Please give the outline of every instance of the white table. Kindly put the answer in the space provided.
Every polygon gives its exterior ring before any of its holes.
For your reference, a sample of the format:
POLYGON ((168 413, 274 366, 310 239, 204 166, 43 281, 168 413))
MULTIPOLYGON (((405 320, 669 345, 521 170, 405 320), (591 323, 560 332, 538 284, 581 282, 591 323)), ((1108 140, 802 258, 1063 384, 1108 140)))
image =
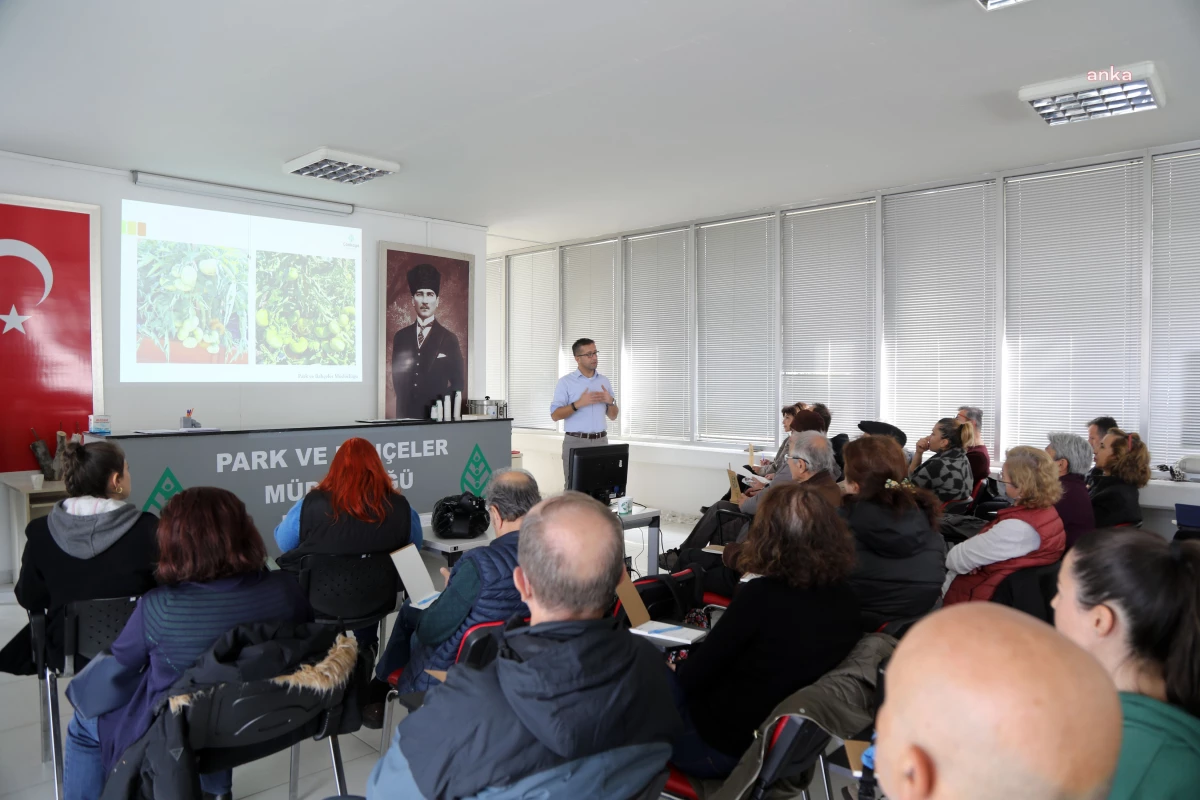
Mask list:
POLYGON ((422 549, 442 554, 446 558, 448 566, 452 567, 463 554, 472 549, 489 545, 495 538, 494 532, 490 526, 484 535, 471 539, 443 539, 434 535, 432 525, 432 513, 424 513, 419 515, 421 521, 423 537, 422 549))
POLYGON ((648 528, 647 548, 648 552, 647 563, 647 575, 651 576, 659 574, 658 559, 660 537, 661 533, 660 526, 661 510, 637 504, 633 504, 632 513, 624 515, 617 514, 624 530, 643 528, 648 528))
POLYGON ((34 471, 0 474, 0 479, 8 495, 12 566, 11 576, 7 576, 0 572, 0 584, 17 582, 25 541, 25 529, 31 520, 48 515, 54 504, 67 496, 64 481, 44 481, 43 488, 34 490, 31 476, 41 473, 34 471))

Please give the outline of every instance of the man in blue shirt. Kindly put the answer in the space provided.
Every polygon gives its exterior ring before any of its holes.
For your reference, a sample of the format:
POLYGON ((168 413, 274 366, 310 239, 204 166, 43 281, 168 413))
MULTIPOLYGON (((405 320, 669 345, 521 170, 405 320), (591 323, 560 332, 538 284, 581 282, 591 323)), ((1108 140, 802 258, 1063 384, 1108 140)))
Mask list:
POLYGON ((555 421, 565 420, 565 434, 562 448, 564 479, 569 484, 570 453, 574 448, 607 445, 607 420, 615 420, 619 413, 609 379, 597 371, 598 353, 594 340, 582 337, 571 346, 578 368, 558 381, 550 408, 551 419, 555 421))

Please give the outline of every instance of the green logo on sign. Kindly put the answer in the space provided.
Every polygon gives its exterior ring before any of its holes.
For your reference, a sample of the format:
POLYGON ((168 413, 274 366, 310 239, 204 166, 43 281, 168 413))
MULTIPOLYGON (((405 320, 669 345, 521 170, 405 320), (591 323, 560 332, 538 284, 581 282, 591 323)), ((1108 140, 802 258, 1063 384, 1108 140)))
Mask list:
POLYGON ((181 492, 183 488, 170 469, 165 468, 156 485, 150 494, 148 499, 143 507, 144 512, 152 511, 159 514, 170 498, 181 492))
POLYGON ((478 444, 474 448, 462 474, 460 488, 465 492, 470 492, 478 496, 482 495, 490 480, 492 471, 478 444))

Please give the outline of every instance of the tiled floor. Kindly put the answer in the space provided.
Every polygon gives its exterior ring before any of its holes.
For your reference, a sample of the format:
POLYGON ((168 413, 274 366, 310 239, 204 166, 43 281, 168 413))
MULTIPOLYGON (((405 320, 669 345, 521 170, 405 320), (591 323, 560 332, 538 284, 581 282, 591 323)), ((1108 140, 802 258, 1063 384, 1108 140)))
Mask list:
MULTIPOLYGON (((0 800, 45 800, 53 797, 50 766, 41 764, 37 683, 34 677, 18 677, 0 673, 0 800)), ((285 751, 234 770, 234 797, 260 800, 287 800, 289 756, 285 751)), ((379 731, 362 730, 359 734, 340 738, 348 789, 352 793, 364 794, 367 779, 378 758, 379 731)), ((336 794, 328 744, 309 741, 302 745, 300 797, 319 800, 336 794)), ((15 604, 10 587, 0 588, 0 643, 7 642, 26 622, 25 611, 15 604)), ((636 572, 644 575, 647 561, 645 530, 626 531, 626 552, 633 557, 636 572)), ((676 547, 689 532, 692 522, 663 523, 664 548, 676 547)), ((66 680, 59 682, 61 715, 65 725, 73 710, 65 696, 66 680)), ((426 553, 426 563, 437 586, 443 583, 437 569, 445 563, 426 553)))

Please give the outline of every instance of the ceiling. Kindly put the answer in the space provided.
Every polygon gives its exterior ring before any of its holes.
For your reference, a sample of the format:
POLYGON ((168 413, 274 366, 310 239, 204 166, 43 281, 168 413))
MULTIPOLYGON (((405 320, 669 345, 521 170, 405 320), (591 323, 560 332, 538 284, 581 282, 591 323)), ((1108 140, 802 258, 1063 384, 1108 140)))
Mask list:
POLYGON ((0 149, 115 168, 136 169, 490 226, 492 251, 938 180, 969 179, 981 173, 1200 138, 1200 6, 1195 0, 1039 0, 985 14, 974 0, 402 0, 209 0, 203 3, 165 3, 160 0, 0 0, 0 149), (1020 86, 1149 59, 1162 71, 1168 105, 1154 112, 1049 129, 1015 97, 1020 86), (323 145, 404 162, 403 173, 354 188, 281 173, 281 163, 323 145))

